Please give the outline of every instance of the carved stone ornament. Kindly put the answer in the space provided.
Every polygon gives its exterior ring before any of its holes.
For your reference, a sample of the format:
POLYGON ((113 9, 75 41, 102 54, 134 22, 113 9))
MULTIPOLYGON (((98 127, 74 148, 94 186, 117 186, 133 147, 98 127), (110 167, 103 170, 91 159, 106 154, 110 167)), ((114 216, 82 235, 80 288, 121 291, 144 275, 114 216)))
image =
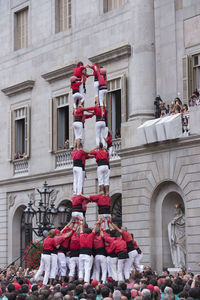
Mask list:
POLYGON ((13 205, 14 207, 16 197, 17 196, 13 194, 9 194, 8 197, 8 206, 9 210, 13 205))
POLYGON ((50 201, 55 202, 55 201, 57 197, 57 194, 60 192, 57 190, 53 190, 53 191, 50 196, 50 201))
POLYGON ((35 198, 35 195, 34 191, 29 194, 28 195, 29 201, 31 201, 35 206, 35 200, 36 202, 35 198))

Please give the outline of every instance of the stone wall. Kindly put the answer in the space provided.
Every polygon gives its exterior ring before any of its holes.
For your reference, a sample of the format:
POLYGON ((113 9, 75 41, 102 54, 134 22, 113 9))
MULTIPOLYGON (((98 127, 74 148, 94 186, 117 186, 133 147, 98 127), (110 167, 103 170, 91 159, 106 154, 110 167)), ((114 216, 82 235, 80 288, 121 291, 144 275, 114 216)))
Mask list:
POLYGON ((168 247, 164 244, 163 235, 163 217, 167 212, 172 218, 172 208, 174 204, 182 199, 185 207, 186 225, 187 261, 187 265, 194 271, 199 271, 198 262, 200 258, 199 242, 200 236, 199 232, 200 212, 199 196, 200 194, 199 182, 200 178, 200 169, 199 165, 200 157, 200 152, 199 148, 200 142, 200 138, 192 136, 171 142, 157 143, 143 147, 138 147, 121 151, 122 181, 123 217, 123 224, 134 233, 135 238, 143 251, 143 264, 152 264, 157 270, 161 271, 163 264, 163 247, 168 247), (163 203, 169 193, 173 193, 167 206, 165 206, 163 211, 163 203))

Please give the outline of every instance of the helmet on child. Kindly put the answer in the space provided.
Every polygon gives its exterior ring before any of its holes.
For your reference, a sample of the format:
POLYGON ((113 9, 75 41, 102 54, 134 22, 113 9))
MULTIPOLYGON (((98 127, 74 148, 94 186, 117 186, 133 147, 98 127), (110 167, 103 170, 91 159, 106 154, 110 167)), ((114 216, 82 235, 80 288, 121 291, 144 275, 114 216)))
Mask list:
POLYGON ((106 75, 107 71, 105 68, 100 68, 100 74, 102 75, 106 75))
POLYGON ((76 76, 72 76, 71 78, 70 76, 70 82, 72 83, 76 81, 77 79, 77 77, 76 76))

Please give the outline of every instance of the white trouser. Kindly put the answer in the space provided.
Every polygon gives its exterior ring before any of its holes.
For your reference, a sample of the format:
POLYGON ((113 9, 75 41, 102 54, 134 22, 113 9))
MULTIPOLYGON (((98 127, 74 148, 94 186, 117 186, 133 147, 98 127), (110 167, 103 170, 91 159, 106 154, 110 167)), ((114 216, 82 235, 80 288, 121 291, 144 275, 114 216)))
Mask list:
POLYGON ((57 254, 51 253, 51 265, 50 274, 49 278, 54 279, 55 279, 57 272, 58 267, 57 254))
POLYGON ((35 276, 35 277, 36 282, 42 274, 44 271, 45 273, 43 280, 43 285, 47 285, 50 273, 51 259, 51 255, 45 254, 43 254, 41 255, 40 266, 35 276))
POLYGON ((94 259, 94 263, 95 273, 93 279, 97 279, 95 280, 100 281, 100 270, 101 272, 101 279, 104 284, 106 282, 107 272, 107 261, 106 256, 102 255, 96 255, 94 259))
POLYGON ((111 277, 116 281, 118 281, 118 272, 117 268, 118 262, 118 258, 116 257, 110 257, 110 263, 111 273, 111 277))
POLYGON ((112 277, 111 269, 110 264, 110 256, 108 256, 106 257, 107 263, 107 271, 108 277, 112 277))
POLYGON ((137 256, 137 254, 138 254, 136 250, 131 250, 133 251, 128 252, 129 257, 128 261, 128 265, 129 273, 130 274, 132 270, 132 265, 135 264, 135 260, 137 256))
POLYGON ((84 217, 82 212, 78 212, 74 211, 76 212, 72 212, 72 217, 77 218, 75 217, 80 217, 82 220, 84 217))
POLYGON ((84 146, 85 140, 85 128, 83 126, 82 135, 82 140, 81 143, 82 141, 82 146, 84 146))
POLYGON ((102 166, 98 166, 97 171, 98 183, 99 187, 100 185, 109 186, 109 174, 110 174, 108 165, 100 165, 102 166))
POLYGON ((73 102, 73 107, 76 108, 76 104, 77 100, 80 100, 82 104, 84 102, 84 98, 83 95, 78 92, 72 95, 74 103, 73 102))
POLYGON ((125 280, 129 279, 130 275, 129 270, 129 259, 127 258, 125 259, 118 259, 118 281, 124 281, 124 278, 125 276, 125 280))
POLYGON ((75 275, 75 270, 77 266, 77 270, 79 273, 79 257, 71 257, 69 260, 69 271, 70 269, 69 274, 70 277, 74 277, 75 275))
POLYGON ((76 195, 80 195, 82 193, 83 183, 83 174, 82 174, 83 172, 82 167, 80 167, 74 166, 73 169, 73 193, 76 195))
POLYGON ((103 103, 105 99, 107 93, 107 89, 101 89, 103 90, 99 90, 99 100, 100 106, 103 106, 103 103))
POLYGON ((141 261, 143 254, 138 254, 138 252, 134 262, 134 266, 136 270, 140 273, 143 271, 143 266, 141 265, 141 261))
POLYGON ((109 154, 109 158, 111 158, 113 150, 113 149, 112 145, 110 148, 109 146, 108 152, 109 154))
POLYGON ((59 276, 66 276, 66 269, 67 271, 66 262, 66 257, 64 253, 60 252, 58 252, 58 270, 59 276))
POLYGON ((73 122, 73 126, 74 130, 75 140, 80 139, 82 139, 83 130, 83 126, 82 122, 73 122))
POLYGON ((82 96, 84 98, 82 99, 84 103, 85 99, 85 93, 84 88, 82 83, 79 87, 79 92, 82 96))
POLYGON ((105 121, 97 121, 95 125, 96 131, 96 146, 99 146, 100 141, 103 145, 104 146, 106 146, 106 143, 104 139, 105 135, 105 121))
POLYGON ((95 98, 99 96, 99 88, 98 90, 99 86, 99 81, 94 81, 94 94, 95 98))
POLYGON ((84 282, 89 282, 90 280, 91 263, 91 256, 86 254, 80 254, 79 257, 79 278, 84 279, 84 282))
POLYGON ((82 174, 82 187, 84 188, 85 179, 86 175, 86 173, 83 169, 82 174))

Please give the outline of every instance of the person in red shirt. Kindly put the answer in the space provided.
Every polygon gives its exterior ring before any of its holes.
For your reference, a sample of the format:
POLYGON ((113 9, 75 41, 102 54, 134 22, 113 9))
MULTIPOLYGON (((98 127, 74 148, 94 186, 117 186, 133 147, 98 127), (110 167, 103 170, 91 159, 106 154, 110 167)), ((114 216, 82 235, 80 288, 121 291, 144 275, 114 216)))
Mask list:
POLYGON ((95 234, 97 230, 98 222, 97 222, 92 230, 89 228, 83 227, 83 219, 81 219, 80 222, 80 246, 79 265, 79 280, 81 281, 83 280, 88 283, 90 282, 90 273, 92 266, 92 254, 93 242, 95 234))
MULTIPOLYGON (((120 233, 115 231, 116 232, 116 236, 117 238, 115 239, 105 235, 105 229, 103 233, 103 234, 105 242, 110 243, 108 244, 112 243, 114 246, 115 250, 114 250, 118 257, 118 281, 124 281, 124 277, 126 281, 127 280, 128 280, 130 275, 129 273, 128 264, 129 266, 128 258, 127 247, 126 243, 122 238, 120 233)), ((113 223, 109 222, 109 226, 112 231, 113 229, 112 224, 113 223)), ((104 226, 103 229, 105 228, 104 226)))
POLYGON ((106 251, 104 242, 103 238, 100 234, 100 231, 98 231, 95 235, 93 243, 94 256, 93 273, 93 274, 92 278, 95 280, 100 281, 100 271, 101 273, 101 279, 102 283, 106 284, 107 270, 107 264, 106 251))
MULTIPOLYGON (((58 267, 58 262, 57 255, 58 251, 56 246, 54 246, 54 248, 52 252, 51 253, 51 266, 49 279, 50 281, 50 285, 52 285, 53 281, 56 277, 56 275, 58 267)), ((60 231, 56 228, 55 230, 54 228, 55 238, 54 238, 56 241, 56 237, 60 236, 60 231)))
POLYGON ((85 157, 86 159, 87 153, 83 150, 82 145, 82 143, 80 143, 80 149, 76 149, 76 147, 72 153, 73 165, 73 191, 74 195, 79 195, 82 193, 83 185, 83 162, 85 162, 85 157))
POLYGON ((80 245, 80 241, 79 226, 79 222, 77 219, 74 226, 74 232, 71 237, 69 249, 70 251, 69 268, 69 282, 73 281, 75 274, 76 267, 78 271, 79 269, 79 261, 80 245))
POLYGON ((83 83, 83 78, 84 74, 85 76, 87 75, 86 71, 86 67, 84 66, 83 62, 79 61, 81 62, 78 62, 76 68, 73 69, 74 75, 75 76, 76 76, 81 83, 82 80, 82 82, 79 87, 79 91, 83 98, 82 99, 84 103, 85 97, 85 93, 83 83))
POLYGON ((97 104, 99 103, 95 102, 95 106, 91 107, 89 107, 85 110, 90 111, 94 112, 93 113, 96 117, 95 129, 96 133, 96 146, 100 146, 99 145, 101 142, 105 148, 106 144, 106 143, 104 139, 106 136, 106 129, 105 131, 106 125, 107 112, 104 107, 103 109, 103 113, 102 114, 101 107, 97 104))
POLYGON ((61 281, 64 282, 64 279, 66 275, 67 270, 66 259, 66 255, 68 248, 70 240, 70 236, 74 233, 73 226, 72 218, 69 223, 65 226, 61 232, 62 236, 64 235, 66 237, 64 241, 61 242, 59 239, 57 239, 56 244, 57 244, 58 252, 58 272, 60 278, 61 276, 61 281))
POLYGON ((84 111, 88 110, 86 109, 84 109, 82 103, 79 103, 77 108, 73 110, 73 118, 74 120, 73 125, 75 140, 74 148, 79 149, 80 149, 80 143, 82 142, 83 138, 83 129, 85 121, 88 118, 90 118, 90 115, 84 115, 84 111))
POLYGON ((89 201, 90 200, 83 195, 74 195, 72 198, 72 217, 75 218, 79 218, 83 219, 84 215, 85 212, 87 207, 87 204, 89 201))
POLYGON ((99 84, 98 75, 97 73, 99 69, 99 65, 98 64, 94 64, 93 65, 89 65, 85 66, 93 70, 94 82, 94 90, 95 98, 95 102, 97 102, 99 106, 99 84))
POLYGON ((113 280, 118 281, 118 273, 117 269, 118 259, 117 255, 115 252, 115 247, 114 243, 110 243, 106 242, 105 239, 110 237, 113 238, 113 241, 116 240, 115 233, 115 231, 110 231, 110 234, 108 234, 106 230, 105 232, 104 229, 102 225, 101 226, 101 235, 104 239, 105 236, 104 242, 105 242, 105 247, 107 254, 107 260, 108 276, 112 277, 113 280), (110 270, 110 275, 109 272, 109 268, 110 270))
POLYGON ((109 166, 109 156, 107 150, 103 148, 103 146, 100 142, 99 149, 99 150, 90 151, 89 154, 94 156, 98 165, 97 171, 98 183, 100 192, 104 192, 104 188, 107 196, 109 195, 109 177, 110 173, 109 166))
POLYGON ((105 108, 106 104, 106 100, 107 88, 107 72, 105 68, 101 67, 100 67, 98 71, 97 69, 97 73, 99 84, 99 104, 101 108, 102 116, 103 114, 103 105, 105 108))
POLYGON ((79 104, 79 100, 82 103, 84 103, 84 96, 80 93, 79 89, 81 84, 82 85, 84 83, 77 78, 79 77, 73 76, 70 78, 72 93, 72 94, 74 105, 73 103, 74 109, 75 109, 77 105, 77 101, 79 104))
MULTIPOLYGON (((49 279, 51 263, 51 253, 53 253, 55 247, 57 247, 56 239, 55 238, 55 234, 54 230, 50 230, 48 233, 48 234, 47 238, 44 239, 43 244, 43 251, 41 257, 40 266, 35 276, 35 280, 37 281, 42 274, 44 271, 45 273, 43 281, 43 285, 47 285, 49 279)), ((63 235, 62 239, 59 241, 62 242, 67 238, 67 233, 66 235, 63 235)))

